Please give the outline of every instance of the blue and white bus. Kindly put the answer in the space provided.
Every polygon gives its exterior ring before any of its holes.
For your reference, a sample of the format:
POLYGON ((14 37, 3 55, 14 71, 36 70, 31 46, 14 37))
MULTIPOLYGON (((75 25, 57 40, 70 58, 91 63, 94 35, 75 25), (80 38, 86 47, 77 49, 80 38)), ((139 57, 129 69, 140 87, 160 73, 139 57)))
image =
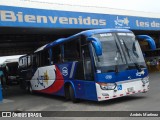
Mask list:
POLYGON ((21 86, 31 92, 37 92, 56 95, 64 96, 68 99, 70 99, 74 102, 78 99, 83 99, 97 101, 102 101, 120 97, 137 93, 146 92, 149 90, 149 84, 148 73, 146 65, 138 42, 134 34, 130 30, 122 29, 96 29, 94 30, 90 30, 84 31, 74 35, 67 38, 63 38, 56 40, 37 49, 34 53, 29 55, 23 56, 19 59, 19 72, 21 80, 21 86))

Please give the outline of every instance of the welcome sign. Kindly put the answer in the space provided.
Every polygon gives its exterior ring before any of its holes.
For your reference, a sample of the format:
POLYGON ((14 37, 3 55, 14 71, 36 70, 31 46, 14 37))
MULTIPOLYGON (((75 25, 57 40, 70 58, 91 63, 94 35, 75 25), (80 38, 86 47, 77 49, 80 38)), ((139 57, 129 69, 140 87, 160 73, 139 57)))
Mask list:
POLYGON ((79 28, 83 29, 102 28, 124 28, 134 30, 160 30, 160 18, 152 18, 140 17, 132 16, 112 15, 108 14, 92 13, 76 12, 64 11, 52 10, 40 9, 30 8, 16 7, 4 6, 0 6, 0 26, 7 27, 30 27, 59 28, 72 28, 74 29, 79 28))

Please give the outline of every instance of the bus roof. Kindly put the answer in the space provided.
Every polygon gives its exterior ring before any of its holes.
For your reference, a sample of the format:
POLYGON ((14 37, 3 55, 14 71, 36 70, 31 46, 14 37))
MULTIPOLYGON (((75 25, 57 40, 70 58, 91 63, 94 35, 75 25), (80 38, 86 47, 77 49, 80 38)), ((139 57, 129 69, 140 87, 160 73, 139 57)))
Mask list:
POLYGON ((18 62, 18 59, 20 58, 16 58, 12 59, 7 59, 3 62, 5 63, 9 63, 18 62))
POLYGON ((75 38, 82 35, 88 37, 93 35, 94 34, 102 33, 111 32, 115 32, 113 33, 120 32, 132 32, 130 30, 126 29, 92 29, 94 30, 89 30, 83 31, 81 32, 66 38, 61 38, 54 41, 39 48, 34 52, 37 52, 43 50, 47 48, 49 48, 57 45, 67 41, 71 39, 75 38))

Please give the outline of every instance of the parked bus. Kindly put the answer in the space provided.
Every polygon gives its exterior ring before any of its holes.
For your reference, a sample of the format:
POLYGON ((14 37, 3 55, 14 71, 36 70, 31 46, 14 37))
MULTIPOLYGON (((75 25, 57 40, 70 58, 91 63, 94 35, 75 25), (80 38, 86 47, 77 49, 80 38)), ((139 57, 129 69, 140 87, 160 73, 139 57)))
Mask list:
POLYGON ((142 48, 142 52, 144 56, 144 58, 146 62, 149 72, 153 72, 160 71, 160 48, 157 48, 156 45, 155 40, 151 37, 147 35, 139 35, 135 37, 138 39, 138 40, 140 44, 141 50, 142 48))
POLYGON ((142 48, 141 47, 142 51, 142 52, 148 50, 152 50, 152 51, 156 50, 156 44, 153 38, 147 35, 137 35, 136 37, 139 41, 140 45, 142 48))
POLYGON ((2 67, 3 69, 3 70, 6 80, 6 84, 9 85, 14 84, 12 83, 16 84, 14 83, 18 84, 19 83, 18 78, 18 73, 17 75, 18 67, 18 58, 14 59, 7 59, 3 62, 1 66, 4 66, 2 67))
POLYGON ((25 89, 31 92, 37 92, 56 95, 65 96, 66 99, 70 99, 74 102, 78 99, 83 99, 97 101, 102 101, 120 97, 137 93, 146 92, 149 90, 149 84, 148 73, 146 65, 138 42, 135 38, 135 36, 130 30, 120 29, 97 29, 93 30, 89 30, 81 32, 75 35, 71 36, 67 38, 62 38, 54 41, 39 48, 32 54, 24 56, 19 59, 19 65, 21 82, 25 89))

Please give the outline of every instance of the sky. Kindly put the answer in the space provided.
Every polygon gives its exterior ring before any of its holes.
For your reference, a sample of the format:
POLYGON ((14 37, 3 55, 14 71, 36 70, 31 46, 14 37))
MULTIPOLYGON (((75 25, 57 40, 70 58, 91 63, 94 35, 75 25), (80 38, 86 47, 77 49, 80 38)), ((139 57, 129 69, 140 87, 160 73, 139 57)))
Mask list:
MULTIPOLYGON (((115 8, 119 9, 134 10, 138 11, 153 12, 160 13, 160 0, 57 0, 59 1, 55 0, 45 0, 47 1, 55 3, 60 3, 75 5, 91 6, 104 7, 115 8)), ((36 0, 39 1, 45 1, 43 0, 36 0)))
MULTIPOLYGON (((140 11, 149 12, 160 13, 160 0, 46 0, 44 1, 46 2, 62 4, 74 5, 87 6, 104 7, 119 9, 131 10, 140 11)), ((10 59, 20 57, 18 56, 12 56, 8 57, 0 57, 0 64, 4 62, 6 59, 10 59)), ((32 0, 35 1, 43 1, 45 0, 32 0)), ((18 1, 20 0, 16 0, 18 1)))

